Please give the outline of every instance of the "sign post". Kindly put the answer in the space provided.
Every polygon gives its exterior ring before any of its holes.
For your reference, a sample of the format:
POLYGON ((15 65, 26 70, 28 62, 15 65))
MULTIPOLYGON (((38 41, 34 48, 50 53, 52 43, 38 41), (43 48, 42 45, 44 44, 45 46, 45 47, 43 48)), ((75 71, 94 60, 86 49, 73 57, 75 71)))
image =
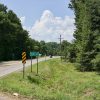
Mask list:
POLYGON ((38 55, 37 57, 37 75, 38 73, 38 55))
POLYGON ((32 58, 33 56, 37 58, 37 75, 38 73, 38 56, 39 56, 43 55, 38 52, 30 52, 31 62, 31 73, 32 71, 32 58))
POLYGON ((32 71, 32 55, 31 57, 31 73, 32 71))
POLYGON ((23 64, 23 79, 25 75, 25 64, 23 64))
POLYGON ((25 69, 26 57, 26 52, 22 52, 22 57, 23 69, 23 79, 25 75, 25 69))
POLYGON ((37 75, 38 73, 38 56, 40 56, 42 55, 38 53, 40 52, 30 52, 31 60, 31 73, 32 71, 32 58, 34 55, 37 59, 37 75))

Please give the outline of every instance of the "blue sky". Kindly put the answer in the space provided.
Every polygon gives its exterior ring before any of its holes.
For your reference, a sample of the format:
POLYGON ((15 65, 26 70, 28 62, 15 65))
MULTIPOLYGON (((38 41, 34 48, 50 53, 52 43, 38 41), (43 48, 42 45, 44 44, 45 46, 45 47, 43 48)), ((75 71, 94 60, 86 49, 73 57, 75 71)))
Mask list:
MULTIPOLYGON (((38 22, 44 14, 44 18, 47 19, 50 21, 51 16, 50 18, 47 18, 47 13, 48 13, 48 15, 52 16, 53 15, 52 19, 55 23, 57 22, 58 24, 57 24, 57 27, 55 26, 55 31, 57 29, 59 23, 58 23, 58 21, 61 21, 61 20, 64 22, 65 21, 65 17, 67 16, 69 18, 69 20, 73 20, 73 16, 74 16, 73 11, 70 10, 68 7, 68 4, 69 4, 70 0, 0 0, 0 3, 2 3, 8 7, 8 9, 10 9, 13 10, 22 21, 23 26, 25 29, 28 29, 30 31, 31 36, 36 39, 41 40, 41 39, 45 39, 45 38, 43 38, 43 37, 45 37, 45 35, 50 35, 51 33, 48 34, 47 32, 46 32, 43 34, 41 32, 43 32, 43 30, 42 30, 43 28, 47 28, 47 26, 48 26, 48 28, 47 31, 51 29, 54 27, 54 25, 51 27, 51 24, 53 24, 52 22, 51 23, 49 22, 49 25, 47 25, 48 24, 48 21, 46 20, 45 23, 44 23, 44 20, 41 20, 40 22, 38 22), (35 36, 40 37, 37 35, 38 33, 36 33, 37 31, 36 31, 37 29, 36 28, 40 28, 40 31, 39 31, 40 33, 39 34, 42 34, 42 35, 40 35, 41 36, 40 39, 35 37, 34 37, 34 34, 35 36), (42 26, 45 26, 41 28, 40 28, 40 24, 44 24, 42 26), (34 31, 35 30, 35 33, 31 31, 34 31), (57 19, 56 17, 60 17, 57 19), (61 19, 61 20, 59 20, 59 18, 61 19), (56 21, 54 21, 56 19, 56 21), (34 28, 34 27, 36 27, 34 28), (44 35, 42 36, 42 35, 44 35), (47 25, 47 26, 46 25, 47 25), (49 26, 50 25, 50 26, 49 26), (42 37, 42 38, 41 37, 42 37)), ((55 37, 53 37, 51 36, 51 39, 49 39, 45 41, 50 41, 51 40, 51 41, 54 41, 54 39, 55 37), (52 38, 53 38, 53 39, 52 38)), ((73 37, 69 36, 69 41, 72 40, 73 37)), ((62 33, 55 34, 56 36, 62 33)), ((65 39, 68 39, 68 37, 65 38, 65 39)), ((72 25, 72 27, 74 26, 72 25)), ((53 32, 53 31, 50 31, 53 32)), ((72 23, 73 24, 73 22, 72 23)), ((68 25, 69 26, 69 24, 68 25)), ((59 27, 61 27, 59 26, 59 27)), ((61 30, 61 28, 60 29, 61 30)), ((71 29, 71 30, 73 30, 71 29)), ((73 32, 71 31, 71 32, 73 32)), ((73 35, 71 34, 71 35, 73 35)), ((50 36, 49 37, 50 38, 50 36)), ((66 22, 67 23, 67 22, 66 22)), ((70 23, 70 22, 69 22, 70 23)), ((48 38, 48 37, 47 37, 48 38)))

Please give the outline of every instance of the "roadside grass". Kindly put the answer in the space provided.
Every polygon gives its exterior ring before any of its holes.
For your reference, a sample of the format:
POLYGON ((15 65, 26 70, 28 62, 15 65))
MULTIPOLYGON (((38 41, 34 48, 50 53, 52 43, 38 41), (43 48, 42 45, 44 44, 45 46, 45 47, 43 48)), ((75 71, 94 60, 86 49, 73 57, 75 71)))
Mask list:
POLYGON ((36 65, 37 64, 33 65, 33 71, 34 72, 30 73, 30 68, 27 68, 25 72, 25 79, 23 79, 22 75, 22 71, 13 73, 1 79, 0 80, 0 91, 3 92, 7 92, 12 94, 12 93, 16 92, 20 94, 21 95, 28 97, 29 99, 40 100, 100 100, 100 75, 99 75, 94 72, 80 72, 76 70, 73 64, 69 63, 61 62, 60 59, 52 59, 47 61, 41 62, 39 64, 39 75, 36 74, 36 65))

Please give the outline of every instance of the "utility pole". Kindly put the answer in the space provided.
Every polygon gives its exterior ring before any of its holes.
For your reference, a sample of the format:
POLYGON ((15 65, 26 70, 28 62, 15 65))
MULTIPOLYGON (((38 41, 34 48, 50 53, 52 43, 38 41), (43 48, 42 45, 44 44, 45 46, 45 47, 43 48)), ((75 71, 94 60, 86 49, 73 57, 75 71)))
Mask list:
POLYGON ((62 54, 62 49, 61 45, 62 39, 63 39, 61 35, 60 34, 60 38, 58 38, 60 41, 60 56, 62 61, 62 56, 61 58, 62 54))

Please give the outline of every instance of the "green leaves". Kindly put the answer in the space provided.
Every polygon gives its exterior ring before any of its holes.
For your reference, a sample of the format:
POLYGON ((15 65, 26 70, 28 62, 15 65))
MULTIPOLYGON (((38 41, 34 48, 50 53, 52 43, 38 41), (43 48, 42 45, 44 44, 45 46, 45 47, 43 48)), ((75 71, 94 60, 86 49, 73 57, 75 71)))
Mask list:
POLYGON ((20 19, 17 16, 12 10, 8 10, 7 7, 2 4, 0 4, 0 49, 1 47, 0 52, 0 60, 7 60, 16 59, 20 59, 21 57, 20 55, 24 49, 25 51, 27 47, 26 42, 29 37, 28 34, 28 32, 23 29, 21 25, 20 19))
MULTIPOLYGON (((100 65, 98 65, 98 62, 100 62, 100 60, 98 56, 100 53, 100 0, 71 0, 71 9, 72 7, 75 13, 75 20, 76 30, 74 34, 75 40, 74 45, 75 43, 78 52, 76 52, 76 61, 80 63, 81 64, 80 69, 84 66, 84 67, 86 71, 93 70, 94 70, 94 66, 95 66, 95 70, 96 70, 96 66, 98 66, 99 66, 100 66, 100 65)), ((97 67, 97 71, 98 69, 99 71, 100 69, 99 70, 98 67, 97 67)), ((74 52, 75 54, 75 51, 74 52)))

